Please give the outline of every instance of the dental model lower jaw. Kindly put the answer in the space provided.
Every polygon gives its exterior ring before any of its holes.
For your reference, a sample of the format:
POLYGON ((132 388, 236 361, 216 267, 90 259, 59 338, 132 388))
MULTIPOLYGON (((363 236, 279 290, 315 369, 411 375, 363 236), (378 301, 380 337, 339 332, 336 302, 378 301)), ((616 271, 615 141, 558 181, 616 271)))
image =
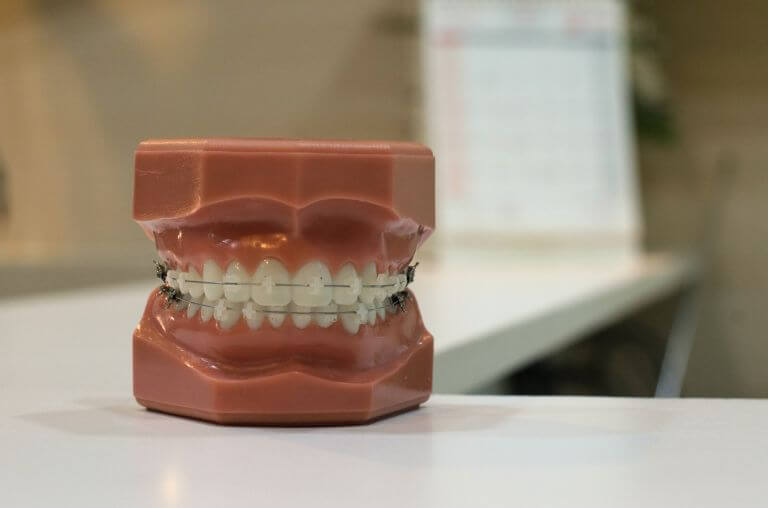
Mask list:
POLYGON ((306 264, 292 276, 278 259, 264 259, 252 275, 239 261, 232 261, 224 272, 213 259, 205 261, 201 271, 189 266, 187 271, 168 269, 164 264, 156 262, 156 274, 164 284, 160 290, 177 311, 185 311, 187 319, 198 317, 204 323, 214 319, 222 330, 229 330, 241 320, 252 330, 258 330, 266 320, 273 328, 278 328, 289 320, 296 328, 305 329, 312 323, 322 328, 330 327, 339 321, 344 330, 351 334, 357 334, 361 325, 375 326, 377 320, 383 321, 388 315, 404 309, 408 295, 405 289, 413 280, 416 265, 409 266, 403 273, 377 274, 375 263, 366 263, 360 276, 353 264, 347 263, 332 277, 328 266, 317 260, 306 264))
POLYGON ((136 151, 133 216, 155 245, 159 259, 155 270, 163 285, 150 293, 143 316, 133 335, 134 395, 139 403, 151 409, 224 423, 295 424, 360 423, 416 407, 429 398, 432 381, 433 340, 423 323, 416 299, 409 286, 415 276, 414 254, 434 229, 434 159, 429 149, 414 143, 386 142, 241 139, 202 139, 194 140, 152 140, 141 143, 136 151))

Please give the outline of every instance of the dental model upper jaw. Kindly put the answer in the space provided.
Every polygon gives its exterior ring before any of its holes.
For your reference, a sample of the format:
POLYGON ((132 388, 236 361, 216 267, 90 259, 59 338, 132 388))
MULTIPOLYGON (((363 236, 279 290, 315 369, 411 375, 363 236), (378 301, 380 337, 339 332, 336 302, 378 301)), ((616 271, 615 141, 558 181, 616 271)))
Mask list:
POLYGON ((415 300, 408 290, 414 253, 434 229, 434 160, 429 149, 413 143, 230 139, 160 140, 141 143, 136 153, 134 217, 156 245, 161 262, 157 269, 163 285, 151 295, 141 322, 134 335, 134 389, 137 399, 147 407, 224 422, 360 422, 422 403, 429 395, 431 384, 432 338, 423 325, 415 300))

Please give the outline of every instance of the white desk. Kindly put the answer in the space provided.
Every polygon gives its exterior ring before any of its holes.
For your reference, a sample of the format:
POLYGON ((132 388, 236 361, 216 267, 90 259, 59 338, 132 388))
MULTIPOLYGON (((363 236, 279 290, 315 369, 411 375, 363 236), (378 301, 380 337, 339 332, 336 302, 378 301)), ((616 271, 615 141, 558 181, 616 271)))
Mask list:
POLYGON ((435 396, 423 409, 363 427, 286 429, 270 428, 224 427, 144 411, 130 399, 124 364, 99 367, 92 377, 80 369, 81 362, 52 353, 46 355, 48 387, 14 385, 9 394, 5 378, 0 411, 0 505, 10 507, 76 506, 85 508, 254 506, 277 507, 513 507, 681 507, 766 506, 765 473, 768 467, 768 401, 435 396), (114 377, 100 377, 111 367, 114 377))

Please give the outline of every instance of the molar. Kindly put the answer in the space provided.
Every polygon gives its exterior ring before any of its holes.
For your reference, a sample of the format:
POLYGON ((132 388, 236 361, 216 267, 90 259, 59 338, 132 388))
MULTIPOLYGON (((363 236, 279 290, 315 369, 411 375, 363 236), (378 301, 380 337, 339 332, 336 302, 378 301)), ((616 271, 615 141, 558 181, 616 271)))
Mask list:
POLYGON ((296 274, 293 279, 293 300, 296 304, 304 306, 324 306, 330 303, 332 295, 332 288, 325 285, 332 284, 332 279, 329 271, 325 264, 318 261, 313 261, 304 265, 296 274))
POLYGON ((171 288, 179 289, 179 272, 175 270, 168 270, 166 278, 166 282, 171 288))
MULTIPOLYGON (((250 297, 251 289, 248 285, 232 284, 224 284, 224 294, 227 299, 234 302, 246 302, 250 297)), ((250 278, 248 273, 241 263, 234 261, 229 266, 223 277, 223 282, 238 283, 249 282, 250 278)))
POLYGON ((251 288, 251 296, 256 303, 267 306, 283 306, 288 304, 291 300, 292 294, 291 287, 287 286, 276 286, 276 284, 290 284, 291 281, 289 273, 281 262, 272 258, 268 258, 261 262, 253 277, 252 282, 255 283, 251 288))
POLYGON ((350 287, 333 287, 333 299, 337 304, 346 305, 350 305, 356 302, 361 291, 361 281, 357 274, 356 270, 352 264, 347 263, 339 270, 333 280, 334 284, 343 285, 347 285, 350 287))
MULTIPOLYGON (((203 266, 203 280, 207 282, 215 282, 220 283, 222 280, 223 272, 216 262, 212 260, 206 260, 203 266)), ((224 293, 224 287, 220 284, 204 284, 204 295, 210 300, 216 300, 221 298, 224 293)))

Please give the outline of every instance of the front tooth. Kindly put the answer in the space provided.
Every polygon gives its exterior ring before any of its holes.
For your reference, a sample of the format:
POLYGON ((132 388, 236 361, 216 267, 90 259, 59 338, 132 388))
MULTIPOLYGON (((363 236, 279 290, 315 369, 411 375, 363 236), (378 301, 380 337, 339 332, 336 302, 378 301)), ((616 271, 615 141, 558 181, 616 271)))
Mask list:
POLYGON ((333 287, 333 299, 337 304, 350 305, 356 302, 361 291, 361 281, 357 274, 356 270, 352 264, 347 263, 339 270, 333 280, 335 285, 350 286, 348 287, 333 287))
POLYGON ((235 302, 246 302, 250 297, 250 286, 241 283, 249 282, 250 278, 248 272, 241 263, 234 261, 229 266, 223 277, 223 282, 232 284, 224 284, 224 294, 226 299, 235 302))
POLYGON ((318 261, 313 261, 304 265, 296 274, 293 279, 293 301, 297 304, 303 306, 324 306, 330 303, 332 296, 332 288, 325 285, 332 284, 332 279, 329 271, 325 264, 318 261))
POLYGON ((218 301, 214 310, 214 316, 218 323, 220 328, 225 330, 231 328, 239 320, 241 313, 242 305, 238 303, 233 303, 222 299, 218 301))
POLYGON ((224 287, 221 285, 223 272, 215 261, 211 260, 207 260, 203 266, 203 280, 207 282, 215 282, 215 284, 204 284, 204 295, 210 300, 217 300, 223 297, 224 287))
POLYGON ((175 270, 168 270, 166 278, 166 283, 173 288, 178 289, 179 287, 179 282, 178 280, 179 276, 179 272, 175 270))
POLYGON ((362 272, 362 282, 363 286, 360 295, 360 300, 367 304, 372 304, 378 292, 378 288, 374 287, 365 287, 368 286, 375 286, 377 283, 377 275, 375 263, 371 262, 365 266, 362 272))
POLYGON ((249 328, 254 330, 259 328, 263 322, 265 315, 262 308, 253 302, 249 301, 244 306, 242 311, 243 317, 244 317, 249 328))
POLYGON ((270 306, 265 308, 268 311, 278 311, 276 312, 267 312, 267 317, 269 321, 273 328, 277 328, 281 326, 284 321, 286 316, 287 306, 270 306))
POLYGON ((309 307, 298 305, 292 302, 289 306, 289 310, 292 312, 291 317, 294 324, 297 328, 302 329, 307 327, 311 321, 312 317, 311 308, 309 307))
POLYGON ((214 308, 217 302, 209 300, 206 298, 204 298, 201 305, 200 314, 200 318, 202 322, 208 322, 212 317, 214 312, 214 308))
POLYGON ((314 317, 316 323, 322 328, 326 328, 330 327, 333 323, 337 321, 338 306, 332 302, 331 304, 317 308, 314 317))
POLYGON ((187 308, 187 317, 190 318, 194 317, 194 316, 201 307, 200 304, 203 300, 203 297, 199 297, 195 298, 191 298, 189 304, 187 308))
MULTIPOLYGON (((351 305, 339 305, 339 316, 343 327, 349 334, 356 334, 360 328, 361 322, 361 316, 358 310, 360 304, 355 304, 351 305)), ((367 311, 366 316, 367 318, 367 311)))
POLYGON ((369 307, 367 313, 367 322, 369 325, 373 325, 376 323, 377 313, 377 309, 376 311, 374 307, 369 307))
POLYGON ((292 292, 291 287, 286 285, 291 283, 290 275, 282 263, 276 259, 268 258, 261 262, 252 279, 254 284, 251 288, 251 296, 256 303, 266 306, 280 306, 287 305, 291 300, 292 292), (283 287, 276 284, 285 284, 283 287))

